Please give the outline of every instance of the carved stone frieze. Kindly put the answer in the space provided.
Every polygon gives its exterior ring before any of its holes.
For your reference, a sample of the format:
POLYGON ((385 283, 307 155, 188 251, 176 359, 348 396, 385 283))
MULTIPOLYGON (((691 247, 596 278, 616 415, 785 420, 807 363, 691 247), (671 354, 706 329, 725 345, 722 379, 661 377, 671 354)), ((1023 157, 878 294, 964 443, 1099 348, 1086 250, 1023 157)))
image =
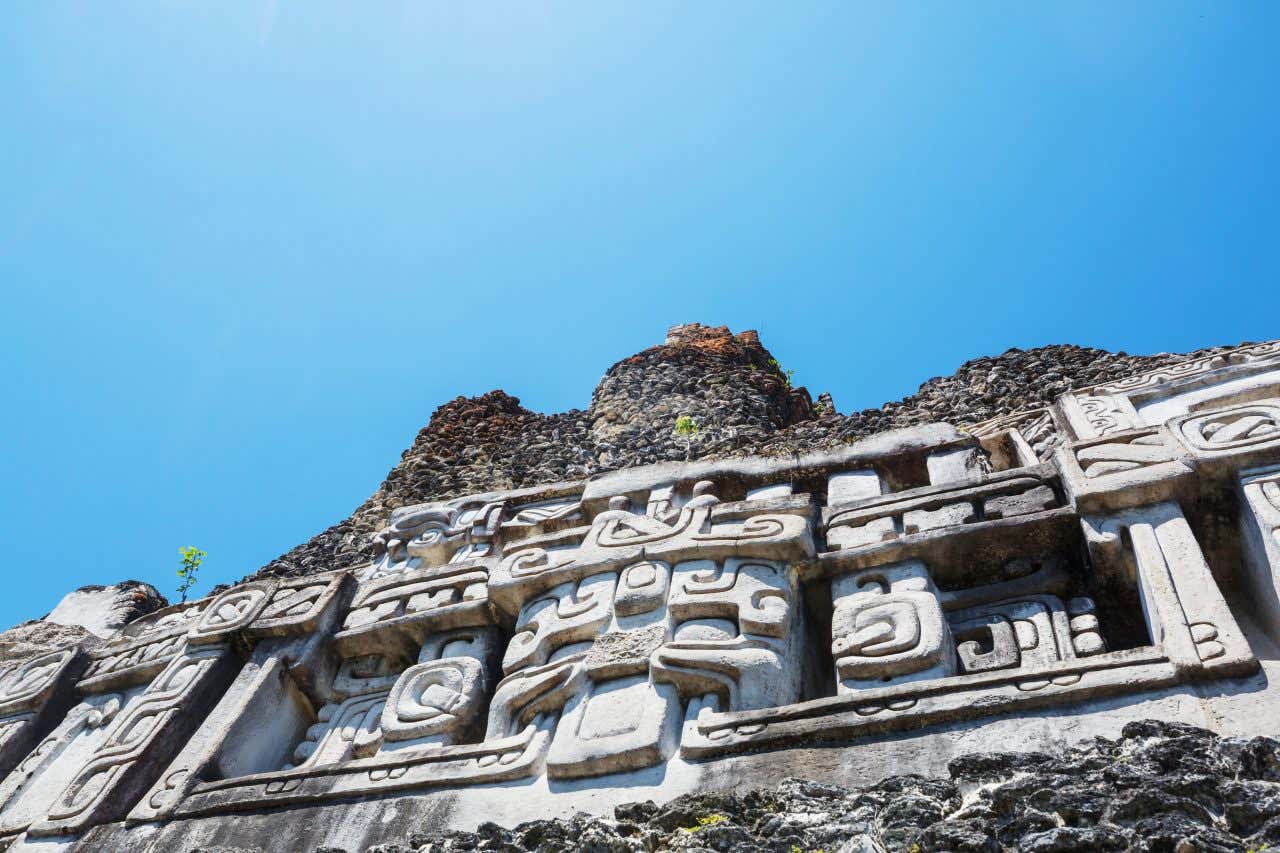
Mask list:
MULTIPOLYGON (((374 539, 375 561, 358 569, 240 583, 206 599, 149 613, 92 647, 62 649, 0 668, 0 843, 85 846, 108 830, 143 837, 210 815, 319 803, 343 810, 400 792, 494 788, 484 796, 561 803, 598 784, 615 791, 676 781, 691 788, 773 761, 752 754, 812 743, 841 749, 829 766, 857 767, 858 749, 885 749, 883 734, 905 739, 976 728, 986 715, 1048 720, 1031 712, 1116 722, 1132 706, 1211 708, 1219 695, 1269 689, 1252 642, 1280 635, 1280 343, 1249 347, 1061 396, 1051 407, 994 419, 964 431, 936 424, 817 454, 654 464, 567 482, 441 500, 395 510, 374 539), (1246 591, 1223 590, 1243 576, 1246 591)), ((777 761, 828 761, 821 749, 777 761)))
POLYGON ((1113 510, 1176 498, 1189 484, 1193 468, 1180 456, 1176 446, 1162 428, 1145 428, 1061 447, 1054 452, 1066 486, 1077 508, 1083 512, 1113 510))

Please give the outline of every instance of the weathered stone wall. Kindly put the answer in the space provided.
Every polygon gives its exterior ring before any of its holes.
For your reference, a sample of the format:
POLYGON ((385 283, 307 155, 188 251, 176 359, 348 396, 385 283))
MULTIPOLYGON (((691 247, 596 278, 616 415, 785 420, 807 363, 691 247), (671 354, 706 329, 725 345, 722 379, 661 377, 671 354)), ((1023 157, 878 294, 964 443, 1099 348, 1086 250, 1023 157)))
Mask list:
POLYGON ((92 626, 93 638, 30 622, 12 642, 48 642, 0 668, 0 845, 16 851, 533 849, 996 850, 1247 850, 1274 842, 1280 829, 1276 677, 1280 675, 1280 342, 1141 360, 1058 347, 976 361, 885 410, 842 417, 790 384, 753 334, 689 326, 606 373, 587 412, 537 416, 499 392, 443 406, 378 492, 354 516, 241 583, 201 600, 162 608, 138 586, 78 591, 49 616, 92 626), (673 429, 680 415, 699 422, 694 436, 673 429))
POLYGON ((967 425, 1045 405, 1072 387, 1087 387, 1225 349, 1220 347, 1189 354, 1130 355, 1068 345, 1019 350, 966 362, 952 376, 930 379, 914 396, 843 416, 827 394, 814 405, 806 388, 790 389, 788 376, 752 331, 733 335, 726 327, 674 326, 665 342, 611 366, 595 390, 589 410, 544 415, 522 408, 517 398, 498 390, 473 398, 460 397, 439 407, 377 491, 349 517, 263 567, 255 577, 289 577, 353 566, 371 557, 371 538, 393 509, 429 500, 591 476, 600 472, 664 461, 781 454, 826 449, 892 429, 933 422, 967 425), (694 417, 703 431, 691 442, 673 433, 679 415, 694 417))

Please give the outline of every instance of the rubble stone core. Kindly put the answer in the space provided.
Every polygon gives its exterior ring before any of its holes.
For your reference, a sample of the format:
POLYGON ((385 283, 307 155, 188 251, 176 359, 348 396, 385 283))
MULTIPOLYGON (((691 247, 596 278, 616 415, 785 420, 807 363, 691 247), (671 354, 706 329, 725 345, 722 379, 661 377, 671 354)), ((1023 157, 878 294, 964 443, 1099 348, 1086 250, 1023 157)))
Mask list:
MULTIPOLYGON (((1154 358, 1149 371, 1115 376, 1116 359, 1038 385, 1033 409, 1002 410, 1000 364, 988 365, 975 424, 923 390, 907 409, 843 416, 790 383, 753 333, 676 326, 665 344, 614 365, 585 413, 534 416, 501 392, 444 407, 387 481, 351 518, 240 583, 199 601, 164 607, 0 665, 0 848, 18 851, 347 850, 404 842, 533 850, 580 827, 608 850, 736 845, 781 850, 837 841, 851 850, 1022 849, 1121 849, 1139 843, 1150 805, 1105 804, 1087 815, 1045 796, 1032 804, 1007 790, 1026 774, 1045 776, 1050 758, 1010 757, 989 766, 972 754, 1012 750, 1053 755, 1064 786, 1133 754, 1159 764, 1156 741, 1184 741, 1200 758, 1177 771, 1216 785, 1213 804, 1190 792, 1178 816, 1151 825, 1164 839, 1263 844, 1280 837, 1280 783, 1276 678, 1280 676, 1280 341, 1154 358), (836 801, 852 804, 844 836, 813 831, 836 801), (734 813, 697 815, 698 795, 734 813), (912 808, 933 817, 908 820, 881 807, 912 808), (532 820, 542 835, 497 830, 532 820), (529 455, 534 434, 551 450, 529 455), (489 431, 472 446, 468 426, 489 431), (680 415, 700 425, 677 433, 680 415)), ((1108 775, 1121 800, 1134 792, 1108 775)))

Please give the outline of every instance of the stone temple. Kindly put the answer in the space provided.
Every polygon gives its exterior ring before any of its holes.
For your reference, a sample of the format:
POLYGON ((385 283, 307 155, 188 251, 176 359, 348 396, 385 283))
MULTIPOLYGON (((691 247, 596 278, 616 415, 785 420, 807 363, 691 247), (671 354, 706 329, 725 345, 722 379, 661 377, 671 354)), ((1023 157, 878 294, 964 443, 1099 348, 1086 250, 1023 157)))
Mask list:
POLYGON ((443 405, 381 486, 353 515, 233 586, 173 607, 136 581, 73 592, 48 616, 0 634, 0 848, 15 851, 191 851, 702 850, 851 851, 930 850, 1264 850, 1280 833, 1280 593, 1280 342, 1143 357, 1056 346, 976 360, 898 403, 846 416, 792 383, 753 333, 690 325, 608 370, 586 411, 537 415, 500 391, 443 405))

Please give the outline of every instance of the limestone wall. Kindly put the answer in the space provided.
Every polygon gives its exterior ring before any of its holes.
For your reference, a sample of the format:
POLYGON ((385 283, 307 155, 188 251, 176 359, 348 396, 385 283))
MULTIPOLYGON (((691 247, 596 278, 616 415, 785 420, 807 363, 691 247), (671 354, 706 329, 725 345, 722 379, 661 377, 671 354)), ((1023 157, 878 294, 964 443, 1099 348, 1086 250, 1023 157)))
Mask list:
MULTIPOLYGON (((938 773, 958 754, 997 749, 1055 749, 1147 717, 1194 724, 1227 735, 1275 735, 1280 624, 1280 342, 1212 352, 1150 372, 1068 391, 1043 407, 962 428, 932 422, 794 454, 666 461, 390 509, 352 566, 298 576, 260 575, 206 599, 144 614, 101 643, 54 648, 0 670, 0 837, 11 850, 361 849, 424 829, 442 830, 608 810, 625 802, 775 783, 791 775, 855 786, 903 772, 938 773)), ((590 429, 615 437, 641 418, 623 407, 590 429)), ((801 417, 809 399, 781 388, 771 406, 801 417)))

